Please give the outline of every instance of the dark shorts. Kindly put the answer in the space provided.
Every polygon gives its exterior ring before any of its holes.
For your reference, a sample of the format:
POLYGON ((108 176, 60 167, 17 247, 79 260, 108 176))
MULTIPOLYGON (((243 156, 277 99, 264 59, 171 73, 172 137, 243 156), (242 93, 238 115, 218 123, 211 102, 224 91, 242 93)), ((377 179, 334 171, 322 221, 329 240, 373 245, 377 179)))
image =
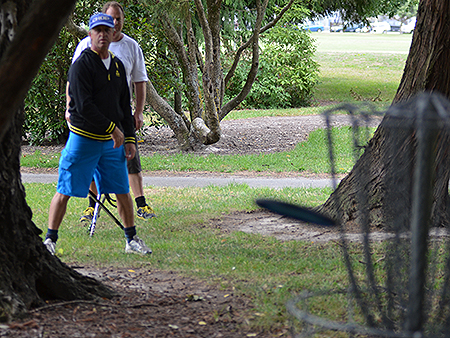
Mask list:
POLYGON ((100 193, 106 193, 125 194, 129 192, 129 184, 124 147, 113 148, 114 141, 97 141, 71 133, 70 131, 68 140, 65 147, 62 151, 59 166, 59 176, 58 180, 57 191, 63 195, 83 198, 87 196, 89 191, 89 187, 93 177, 100 193))
POLYGON ((140 158, 137 143, 136 146, 136 153, 135 157, 131 160, 127 161, 127 165, 128 173, 131 174, 136 174, 141 172, 142 171, 140 158))

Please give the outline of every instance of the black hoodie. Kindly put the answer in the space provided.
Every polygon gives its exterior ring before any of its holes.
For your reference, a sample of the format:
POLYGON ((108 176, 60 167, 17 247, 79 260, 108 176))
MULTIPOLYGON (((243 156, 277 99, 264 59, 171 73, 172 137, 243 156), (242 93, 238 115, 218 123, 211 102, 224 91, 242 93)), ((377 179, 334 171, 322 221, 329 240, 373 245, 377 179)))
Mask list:
POLYGON ((109 70, 107 70, 100 56, 89 48, 83 51, 80 56, 70 67, 68 76, 70 103, 69 109, 71 122, 69 124, 69 129, 76 134, 100 141, 110 140, 115 127, 121 129, 125 136, 125 143, 136 143, 134 121, 131 110, 130 101, 130 95, 123 63, 111 53, 111 62, 109 70))

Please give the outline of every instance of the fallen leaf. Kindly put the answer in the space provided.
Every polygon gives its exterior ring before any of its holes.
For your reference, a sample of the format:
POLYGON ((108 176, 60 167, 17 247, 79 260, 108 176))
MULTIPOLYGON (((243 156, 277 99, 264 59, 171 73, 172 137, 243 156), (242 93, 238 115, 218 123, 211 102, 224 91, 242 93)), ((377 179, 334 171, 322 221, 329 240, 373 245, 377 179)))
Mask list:
POLYGON ((187 296, 186 300, 189 301, 202 301, 203 299, 203 297, 196 295, 187 295, 187 296))

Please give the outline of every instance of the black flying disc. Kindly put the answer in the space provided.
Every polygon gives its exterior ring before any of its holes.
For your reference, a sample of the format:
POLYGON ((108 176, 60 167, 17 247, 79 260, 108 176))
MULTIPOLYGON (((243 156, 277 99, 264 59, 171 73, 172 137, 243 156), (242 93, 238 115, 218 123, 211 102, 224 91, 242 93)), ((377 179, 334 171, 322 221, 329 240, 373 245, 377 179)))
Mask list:
POLYGON ((295 205, 283 202, 272 200, 266 200, 260 199, 256 201, 259 206, 279 214, 302 221, 316 224, 324 226, 334 226, 335 222, 331 219, 309 209, 295 205))

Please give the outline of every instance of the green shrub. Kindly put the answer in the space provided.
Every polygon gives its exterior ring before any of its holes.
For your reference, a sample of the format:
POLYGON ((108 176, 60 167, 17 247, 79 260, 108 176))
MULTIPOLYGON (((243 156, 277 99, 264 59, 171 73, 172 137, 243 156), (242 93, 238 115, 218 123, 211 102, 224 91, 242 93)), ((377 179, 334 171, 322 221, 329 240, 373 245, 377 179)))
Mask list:
POLYGON ((66 104, 65 92, 67 77, 67 72, 70 66, 70 60, 71 54, 67 51, 74 50, 76 43, 68 32, 63 28, 56 43, 46 57, 44 62, 34 80, 25 100, 25 119, 23 127, 23 136, 25 140, 34 145, 39 145, 46 141, 57 141, 62 142, 66 137, 68 133, 64 116, 66 104))
MULTIPOLYGON (((250 93, 240 106, 247 108, 288 108, 305 106, 309 105, 312 99, 314 87, 318 79, 318 65, 313 59, 315 48, 313 41, 308 32, 289 27, 274 27, 268 33, 261 37, 261 51, 258 75, 250 93)), ((246 81, 247 74, 251 61, 250 56, 245 53, 234 77, 228 85, 226 93, 227 97, 234 97, 246 81)))

